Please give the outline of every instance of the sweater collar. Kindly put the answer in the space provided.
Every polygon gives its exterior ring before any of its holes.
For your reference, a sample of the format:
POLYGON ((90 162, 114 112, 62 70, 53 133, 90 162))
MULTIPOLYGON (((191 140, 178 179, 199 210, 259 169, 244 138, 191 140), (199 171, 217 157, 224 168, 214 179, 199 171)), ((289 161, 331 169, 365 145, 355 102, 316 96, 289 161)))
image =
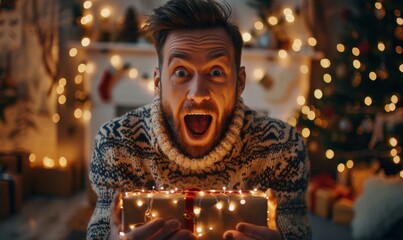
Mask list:
POLYGON ((186 155, 174 145, 174 144, 171 140, 166 128, 161 107, 160 97, 158 95, 153 99, 151 112, 152 130, 155 145, 159 147, 164 154, 168 157, 170 161, 173 161, 184 168, 196 171, 202 170, 208 167, 210 167, 217 162, 222 160, 232 149, 239 137, 243 125, 244 115, 244 110, 245 106, 241 97, 238 98, 237 103, 232 120, 225 135, 218 145, 213 148, 214 149, 202 157, 198 158, 192 158, 186 155))

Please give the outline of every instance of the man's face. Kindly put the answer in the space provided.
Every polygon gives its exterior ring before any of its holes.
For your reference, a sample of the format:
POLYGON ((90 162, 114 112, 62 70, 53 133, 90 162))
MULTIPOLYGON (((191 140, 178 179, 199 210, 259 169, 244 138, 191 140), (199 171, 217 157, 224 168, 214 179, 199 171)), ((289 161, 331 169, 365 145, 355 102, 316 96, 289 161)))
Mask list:
POLYGON ((213 28, 206 30, 183 30, 173 31, 168 34, 163 50, 163 60, 162 69, 156 70, 154 79, 156 91, 161 96, 161 106, 167 123, 173 139, 182 151, 192 157, 200 157, 208 153, 217 145, 230 122, 236 105, 237 97, 243 92, 245 81, 245 72, 243 66, 237 73, 234 58, 234 50, 230 37, 222 28, 213 28))

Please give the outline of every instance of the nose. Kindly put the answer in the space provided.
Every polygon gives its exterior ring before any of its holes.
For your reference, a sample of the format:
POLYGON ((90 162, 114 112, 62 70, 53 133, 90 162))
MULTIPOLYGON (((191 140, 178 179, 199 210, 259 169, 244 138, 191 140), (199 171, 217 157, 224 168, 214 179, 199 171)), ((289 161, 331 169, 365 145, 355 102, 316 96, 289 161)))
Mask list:
POLYGON ((187 95, 187 99, 193 101, 197 103, 200 103, 204 101, 208 101, 210 98, 210 93, 208 89, 206 80, 199 74, 195 74, 195 75, 190 84, 189 90, 187 95))

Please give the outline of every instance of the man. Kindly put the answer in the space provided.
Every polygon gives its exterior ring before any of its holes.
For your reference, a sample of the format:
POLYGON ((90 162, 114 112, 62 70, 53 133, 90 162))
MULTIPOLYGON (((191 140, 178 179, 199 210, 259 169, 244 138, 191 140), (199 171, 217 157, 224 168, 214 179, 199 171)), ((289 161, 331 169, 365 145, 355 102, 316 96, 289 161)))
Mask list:
MULTIPOLYGON (((242 39, 237 27, 229 23, 230 9, 227 5, 221 5, 211 0, 172 0, 156 10, 146 23, 145 30, 153 39, 158 55, 159 64, 154 73, 154 80, 156 96, 151 104, 132 111, 102 126, 97 135, 91 165, 90 179, 98 197, 97 205, 89 224, 87 239, 98 239, 110 235, 116 239, 121 228, 119 200, 121 196, 118 192, 144 188, 185 189, 191 187, 202 189, 235 189, 244 190, 256 188, 274 194, 277 205, 275 223, 268 226, 257 226, 247 223, 239 223, 235 229, 223 233, 224 239, 311 239, 311 230, 308 222, 305 195, 309 174, 309 164, 304 143, 299 134, 289 125, 256 112, 244 105, 241 97, 246 81, 245 68, 240 66, 242 39)), ((125 235, 125 239, 195 239, 194 235, 187 230, 181 229, 179 219, 164 220, 159 218, 136 228, 125 235)))

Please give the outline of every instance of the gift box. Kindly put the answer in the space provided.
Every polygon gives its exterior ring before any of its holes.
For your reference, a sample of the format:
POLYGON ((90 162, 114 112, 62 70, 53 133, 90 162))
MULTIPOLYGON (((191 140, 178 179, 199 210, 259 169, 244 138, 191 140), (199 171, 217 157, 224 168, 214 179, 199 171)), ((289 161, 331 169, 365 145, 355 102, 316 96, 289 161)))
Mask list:
POLYGON ((7 171, 8 172, 16 173, 22 176, 23 197, 26 198, 30 196, 32 190, 31 187, 31 168, 29 162, 29 153, 25 152, 3 152, 5 153, 0 153, 0 165, 3 165, 7 171))
POLYGON ((332 210, 332 221, 339 224, 350 225, 352 221, 354 216, 353 201, 350 199, 345 198, 341 198, 334 203, 332 210))
POLYGON ((308 185, 306 198, 307 202, 308 209, 313 213, 321 217, 326 218, 331 217, 333 205, 337 199, 342 198, 351 198, 352 194, 352 190, 348 187, 339 183, 335 183, 331 177, 327 175, 319 175, 312 178, 308 185))
POLYGON ((22 179, 19 175, 12 173, 1 173, 0 176, 0 219, 3 219, 11 215, 20 211, 22 206, 23 191, 22 188, 22 179))
POLYGON ((193 232, 201 239, 221 239, 224 232, 231 229, 235 229, 237 223, 242 222, 248 222, 256 225, 267 226, 267 220, 268 216, 267 209, 268 205, 266 193, 258 191, 212 191, 138 191, 126 193, 123 199, 123 224, 124 232, 128 232, 131 229, 135 228, 137 224, 142 224, 151 220, 156 217, 161 217, 166 219, 175 218, 182 222, 182 227, 193 232))
POLYGON ((33 189, 35 193, 45 194, 49 195, 67 197, 65 196, 70 196, 73 192, 74 181, 73 178, 73 168, 70 166, 62 168, 62 167, 49 168, 41 167, 33 167, 33 189))

